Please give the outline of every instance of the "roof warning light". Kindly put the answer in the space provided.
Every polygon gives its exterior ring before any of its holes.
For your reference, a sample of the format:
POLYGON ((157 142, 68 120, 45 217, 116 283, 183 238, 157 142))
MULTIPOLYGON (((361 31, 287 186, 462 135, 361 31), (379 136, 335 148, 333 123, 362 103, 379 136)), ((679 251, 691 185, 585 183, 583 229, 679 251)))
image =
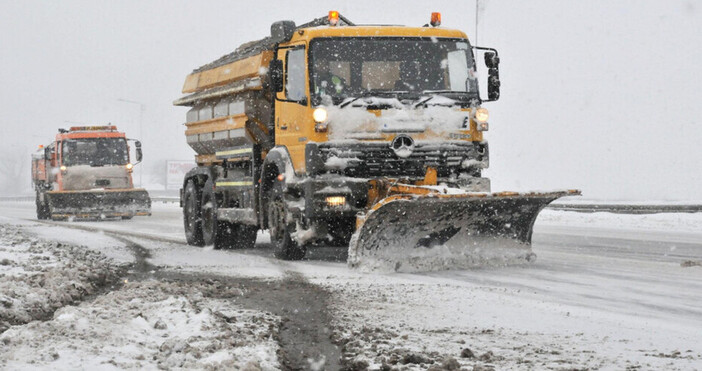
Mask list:
POLYGON ((437 12, 432 12, 431 17, 431 23, 430 21, 431 26, 436 27, 441 25, 441 13, 437 12))
POLYGON ((329 23, 331 26, 335 26, 338 25, 339 21, 339 12, 334 10, 330 11, 329 12, 328 19, 329 23))

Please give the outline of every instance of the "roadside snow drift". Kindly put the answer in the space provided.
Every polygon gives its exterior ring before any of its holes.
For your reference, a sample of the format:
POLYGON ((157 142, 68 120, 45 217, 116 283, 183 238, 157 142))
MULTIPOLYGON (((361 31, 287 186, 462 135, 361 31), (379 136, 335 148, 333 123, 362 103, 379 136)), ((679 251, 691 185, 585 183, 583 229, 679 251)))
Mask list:
POLYGON ((102 287, 117 281, 122 271, 121 267, 115 265, 103 255, 84 247, 63 244, 58 242, 51 242, 28 236, 15 226, 0 225, 0 333, 11 326, 49 317, 56 309, 80 300, 86 296, 94 293, 102 287))
POLYGON ((235 300, 207 298, 197 285, 152 281, 127 283, 122 289, 108 293, 78 306, 67 306, 57 311, 52 320, 14 327, 0 335, 0 369, 23 369, 30 367, 57 369, 103 369, 107 368, 128 369, 166 369, 175 368, 198 369, 237 369, 264 370, 279 369, 275 336, 279 323, 278 318, 266 313, 244 309, 235 305, 235 300))

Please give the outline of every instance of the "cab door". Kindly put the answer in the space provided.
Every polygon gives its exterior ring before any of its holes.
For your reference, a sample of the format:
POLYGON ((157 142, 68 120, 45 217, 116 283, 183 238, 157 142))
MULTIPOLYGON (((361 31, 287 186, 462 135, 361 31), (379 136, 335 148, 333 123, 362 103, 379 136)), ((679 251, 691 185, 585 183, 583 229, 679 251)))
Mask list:
POLYGON ((300 173, 304 171, 305 165, 304 151, 309 135, 308 131, 312 128, 309 101, 306 61, 306 49, 304 44, 279 48, 277 58, 284 63, 283 92, 277 92, 275 106, 275 127, 276 133, 275 144, 286 147, 290 155, 296 172, 300 173))

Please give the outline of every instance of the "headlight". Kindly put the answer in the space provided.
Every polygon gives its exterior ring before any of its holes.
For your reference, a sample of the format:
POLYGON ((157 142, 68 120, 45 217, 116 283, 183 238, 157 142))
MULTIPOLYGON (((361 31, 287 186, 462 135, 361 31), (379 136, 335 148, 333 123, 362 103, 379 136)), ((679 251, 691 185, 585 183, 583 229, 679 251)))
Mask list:
POLYGON ((65 165, 61 165, 60 167, 60 171, 63 173, 65 173, 67 171, 67 167, 65 165))
POLYGON ((313 112, 313 118, 316 123, 322 123, 326 121, 327 119, 327 113, 326 109, 319 107, 321 108, 316 108, 313 112))
POLYGON ((133 168, 134 165, 131 163, 127 163, 125 166, 126 170, 131 172, 133 168))
POLYGON ((345 205, 346 201, 346 197, 344 196, 328 196, 325 201, 328 206, 333 207, 337 207, 345 205))
POLYGON ((478 108, 475 112, 475 119, 479 124, 481 123, 485 123, 488 121, 489 117, 489 113, 487 109, 485 108, 478 108))

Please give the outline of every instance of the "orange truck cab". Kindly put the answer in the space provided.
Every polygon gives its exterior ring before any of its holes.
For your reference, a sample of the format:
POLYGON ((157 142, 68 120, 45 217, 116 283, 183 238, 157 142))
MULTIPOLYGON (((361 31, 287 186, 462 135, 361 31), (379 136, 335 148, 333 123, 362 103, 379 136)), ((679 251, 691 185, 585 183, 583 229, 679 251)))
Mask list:
MULTIPOLYGON (((76 126, 68 130, 60 129, 53 142, 47 146, 40 146, 40 150, 32 156, 32 179, 36 194, 37 217, 41 219, 90 218, 122 217, 128 219, 136 215, 150 215, 151 202, 147 190, 134 188, 132 174, 134 164, 130 160, 128 140, 124 133, 117 130, 116 126, 76 126)), ((141 143, 133 140, 135 146, 136 162, 140 162, 142 158, 141 143)))

